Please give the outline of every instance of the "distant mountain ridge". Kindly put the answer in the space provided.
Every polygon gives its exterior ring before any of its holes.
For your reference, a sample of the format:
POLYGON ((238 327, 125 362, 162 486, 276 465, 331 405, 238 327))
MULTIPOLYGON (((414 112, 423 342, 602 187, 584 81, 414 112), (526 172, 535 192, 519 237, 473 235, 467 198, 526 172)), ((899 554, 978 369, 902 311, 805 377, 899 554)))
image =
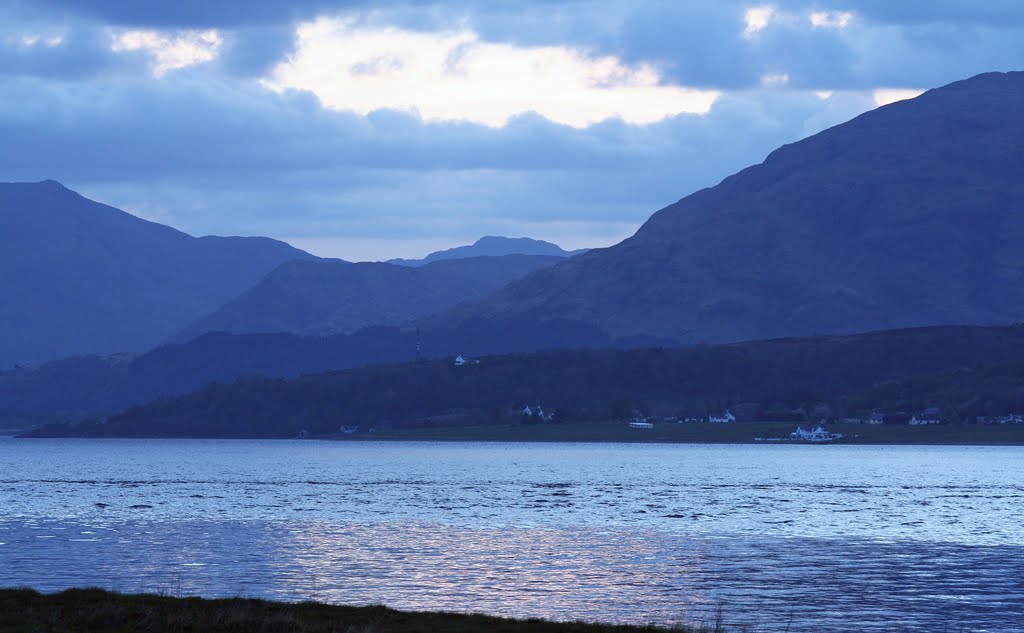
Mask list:
POLYGON ((1024 170, 1024 72, 984 74, 929 91, 917 98, 888 105, 773 152, 764 161, 655 213, 632 237, 612 247, 591 251, 533 274, 484 299, 467 304, 423 325, 454 327, 464 320, 499 318, 569 319, 589 323, 615 336, 646 334, 695 344, 829 333, 838 334, 923 325, 1012 323, 1024 319, 1024 170))
POLYGON ((253 375, 284 379, 307 373, 464 354, 506 353, 570 347, 627 347, 655 344, 659 341, 631 340, 615 341, 587 325, 571 322, 549 322, 538 328, 533 322, 489 321, 463 324, 458 330, 405 331, 392 327, 370 327, 351 334, 338 334, 325 337, 303 336, 287 333, 231 334, 212 331, 182 344, 167 344, 139 355, 84 356, 52 361, 40 366, 0 372, 0 421, 6 416, 77 416, 84 413, 104 414, 160 398, 197 391, 213 382, 228 383, 253 375))
POLYGON ((506 255, 438 260, 418 267, 402 266, 385 263, 352 263, 339 260, 294 261, 283 264, 254 286, 215 311, 191 324, 173 339, 183 343, 206 332, 255 333, 288 332, 302 335, 321 336, 353 332, 366 327, 404 325, 450 308, 464 301, 485 296, 529 273, 561 261, 560 257, 537 255, 506 255))
POLYGON ((309 254, 269 238, 217 237, 197 238, 85 198, 52 180, 35 183, 0 183, 0 307, 0 368, 89 353, 107 353, 146 350, 247 288, 283 262, 314 257, 309 254))
POLYGON ((398 265, 418 267, 437 261, 478 257, 491 257, 513 255, 530 255, 559 257, 563 258, 573 256, 584 252, 588 249, 580 249, 573 251, 567 251, 555 244, 549 242, 524 237, 516 238, 497 236, 486 236, 479 239, 473 244, 434 252, 421 259, 392 259, 385 262, 398 265))
MULTIPOLYGON (((797 420, 885 411, 916 411, 940 405, 950 420, 1017 412, 1024 383, 1024 326, 1009 327, 938 327, 868 333, 844 337, 811 337, 680 348, 546 350, 536 353, 485 357, 468 366, 456 366, 450 358, 308 374, 288 380, 250 376, 231 385, 214 384, 194 393, 157 400, 90 423, 51 426, 36 433, 41 436, 297 437, 303 430, 316 434, 337 434, 341 425, 406 427, 425 426, 505 425, 523 423, 523 406, 539 404, 556 415, 555 422, 625 420, 637 410, 646 415, 680 416, 717 414, 731 405, 744 416, 760 412, 762 419, 782 421, 788 426, 797 420)), ((315 354, 345 348, 379 354, 390 350, 368 339, 355 346, 353 337, 338 337, 304 349, 315 354)), ((257 336, 267 351, 285 352, 292 345, 310 343, 287 335, 257 336)), ((151 384, 153 367, 144 362, 121 375, 139 389, 151 384)), ((224 352, 247 336, 209 335, 207 344, 224 352)), ((177 357, 178 364, 188 361, 187 349, 172 345, 162 352, 177 357)), ((309 364, 311 357, 293 351, 282 356, 309 364)), ((253 357, 253 366, 274 356, 253 357)), ((6 388, 0 373, 0 394, 6 388)))

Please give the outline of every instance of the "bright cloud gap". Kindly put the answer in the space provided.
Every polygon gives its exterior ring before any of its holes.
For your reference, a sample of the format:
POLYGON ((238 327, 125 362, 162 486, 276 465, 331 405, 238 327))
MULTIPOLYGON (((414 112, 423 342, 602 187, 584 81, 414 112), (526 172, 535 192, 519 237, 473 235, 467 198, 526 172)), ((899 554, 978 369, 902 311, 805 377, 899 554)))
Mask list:
POLYGON ((463 120, 500 128, 517 115, 534 112, 554 122, 582 128, 613 117, 635 124, 648 124, 682 113, 707 113, 720 92, 665 85, 657 69, 649 65, 628 66, 612 56, 594 57, 579 49, 558 46, 528 47, 483 41, 474 31, 428 32, 358 26, 352 19, 322 18, 299 26, 297 52, 277 66, 263 85, 278 92, 292 89, 312 91, 327 108, 365 113, 390 108, 414 113, 426 120, 442 121, 463 120))
POLYGON ((123 52, 144 51, 152 56, 152 73, 158 78, 164 76, 167 72, 200 63, 208 62, 216 59, 223 42, 220 33, 214 29, 207 30, 186 30, 173 35, 167 35, 153 30, 130 30, 117 33, 112 37, 111 50, 119 53, 123 52))

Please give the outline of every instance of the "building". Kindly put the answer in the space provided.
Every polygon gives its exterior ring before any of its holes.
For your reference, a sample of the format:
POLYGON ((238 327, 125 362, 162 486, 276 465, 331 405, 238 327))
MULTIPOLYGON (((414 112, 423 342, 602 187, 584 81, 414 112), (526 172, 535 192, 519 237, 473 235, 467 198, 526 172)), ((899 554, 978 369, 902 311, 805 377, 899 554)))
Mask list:
POLYGON ((794 441, 819 442, 827 442, 843 438, 843 434, 839 433, 829 433, 821 424, 811 430, 806 430, 802 427, 797 427, 796 431, 790 434, 789 438, 794 441))
POLYGON ((979 416, 976 421, 981 424, 996 425, 1017 425, 1024 424, 1024 414, 1007 414, 1009 415, 987 416, 979 416))
POLYGON ((639 429, 653 429, 653 423, 645 421, 632 421, 628 424, 630 428, 639 429))
POLYGON ((707 419, 709 423, 731 423, 736 421, 736 417, 727 409, 721 416, 711 416, 707 419))
POLYGON ((941 410, 936 407, 930 407, 919 413, 914 415, 908 422, 909 425, 926 425, 941 424, 941 410))

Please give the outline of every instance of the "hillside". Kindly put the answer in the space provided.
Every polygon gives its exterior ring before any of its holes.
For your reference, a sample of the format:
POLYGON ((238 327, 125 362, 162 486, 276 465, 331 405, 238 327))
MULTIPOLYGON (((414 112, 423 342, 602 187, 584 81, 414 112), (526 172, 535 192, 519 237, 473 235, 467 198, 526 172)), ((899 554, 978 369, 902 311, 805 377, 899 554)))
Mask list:
POLYGON ((0 306, 0 368, 33 363, 80 354, 140 351, 155 345, 200 316, 211 311, 249 287, 280 264, 290 260, 313 257, 278 241, 262 238, 220 237, 196 238, 163 225, 146 221, 119 210, 87 199, 51 180, 37 183, 0 183, 0 285, 4 294, 0 306))
POLYGON ((304 429, 316 434, 336 433, 340 424, 404 428, 494 424, 519 420, 524 405, 539 405, 556 413, 555 422, 600 422, 628 417, 635 411, 656 416, 705 416, 732 407, 737 414, 764 420, 790 421, 815 417, 841 417, 878 408, 912 412, 936 405, 951 419, 1024 411, 1024 326, 994 328, 942 327, 880 332, 853 336, 788 339, 678 349, 568 350, 484 357, 479 363, 457 366, 450 359, 377 366, 305 376, 291 380, 252 378, 230 385, 213 385, 198 393, 159 400, 111 417, 105 424, 49 427, 41 435, 268 437, 293 437, 304 429))
POLYGON ((518 238, 511 238, 499 236, 484 236, 472 244, 434 252, 421 259, 393 259, 386 262, 406 266, 422 266, 436 261, 481 257, 498 257, 510 255, 534 255, 564 258, 582 253, 586 250, 567 251, 555 244, 548 242, 524 237, 518 238))
POLYGON ((574 322, 549 322, 539 326, 531 320, 522 322, 493 321, 465 323, 457 330, 434 330, 418 336, 416 332, 384 327, 366 328, 351 334, 339 334, 327 337, 311 337, 285 333, 242 334, 208 333, 182 344, 167 344, 140 355, 81 356, 0 372, 0 420, 76 418, 91 414, 103 415, 162 397, 180 395, 199 390, 213 382, 226 383, 257 375, 278 378, 375 364, 415 361, 418 347, 423 358, 573 347, 625 347, 652 341, 624 340, 614 342, 596 330, 574 322))
POLYGON ((917 98, 885 106, 772 153, 766 160, 657 212, 632 237, 615 246, 589 252, 529 276, 488 298, 462 306, 434 322, 451 326, 467 319, 536 315, 587 322, 615 336, 647 334, 688 342, 718 342, 944 324, 999 324, 1024 319, 1024 172, 1024 72, 986 74, 930 91, 917 98))
POLYGON ((401 325, 443 311, 464 301, 484 296, 534 271, 560 261, 559 257, 536 255, 507 255, 439 260, 417 268, 384 263, 351 263, 337 260, 297 261, 286 263, 272 272, 256 285, 214 312, 190 325, 174 339, 185 342, 210 330, 236 333, 285 332, 317 336, 354 332, 364 327, 401 325))

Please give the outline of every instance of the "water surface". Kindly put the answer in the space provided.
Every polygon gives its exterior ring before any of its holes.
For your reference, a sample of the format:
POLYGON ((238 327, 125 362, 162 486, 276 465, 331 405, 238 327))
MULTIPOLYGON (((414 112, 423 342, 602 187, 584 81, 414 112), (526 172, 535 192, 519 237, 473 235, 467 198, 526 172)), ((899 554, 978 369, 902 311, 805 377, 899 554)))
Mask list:
POLYGON ((90 584, 119 590, 387 604, 394 607, 482 611, 504 615, 662 623, 706 619, 720 608, 728 622, 749 624, 759 631, 881 630, 1024 631, 1024 447, 939 447, 441 443, 169 440, 20 440, 0 438, 0 586, 25 585, 47 591, 90 584))

